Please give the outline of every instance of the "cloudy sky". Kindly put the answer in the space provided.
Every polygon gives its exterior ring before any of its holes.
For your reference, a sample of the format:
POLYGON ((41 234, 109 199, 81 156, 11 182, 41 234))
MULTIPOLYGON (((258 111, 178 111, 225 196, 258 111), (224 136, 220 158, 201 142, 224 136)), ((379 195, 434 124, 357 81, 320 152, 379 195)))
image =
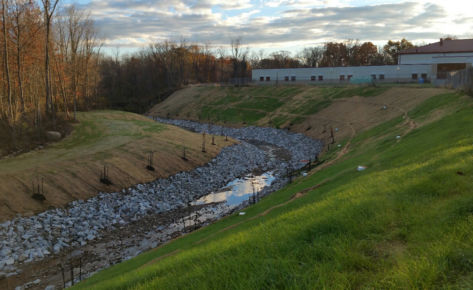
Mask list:
POLYGON ((90 10, 101 35, 104 45, 110 49, 118 47, 123 51, 135 50, 157 41, 167 40, 208 43, 215 47, 229 44, 231 39, 241 37, 244 44, 255 50, 264 49, 268 51, 283 50, 295 52, 306 46, 319 45, 325 42, 352 39, 363 41, 371 41, 380 46, 389 39, 400 39, 404 37, 418 44, 433 42, 444 35, 454 35, 460 38, 473 38, 473 0, 418 0, 413 2, 397 0, 207 0, 66 0, 66 3, 72 3, 90 10))

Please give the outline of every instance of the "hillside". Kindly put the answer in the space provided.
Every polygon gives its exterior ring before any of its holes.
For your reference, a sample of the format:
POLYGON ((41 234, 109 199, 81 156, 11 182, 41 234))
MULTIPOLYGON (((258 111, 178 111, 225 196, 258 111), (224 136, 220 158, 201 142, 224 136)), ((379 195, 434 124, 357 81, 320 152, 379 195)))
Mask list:
POLYGON ((97 111, 78 114, 79 123, 75 125, 72 134, 59 142, 38 150, 7 159, 0 159, 0 222, 13 217, 17 214, 29 215, 43 211, 51 207, 61 207, 74 200, 86 199, 100 192, 112 192, 139 183, 148 182, 160 177, 166 177, 181 171, 191 169, 206 163, 219 153, 221 148, 232 143, 218 137, 215 146, 208 146, 206 154, 201 152, 202 136, 171 126, 159 124, 143 116, 117 111, 97 111), (32 198, 32 184, 43 186, 46 200, 42 203, 32 198), (99 180, 105 164, 108 168, 109 178, 113 185, 103 185, 99 180), (157 171, 146 170, 148 155, 153 151, 153 165, 157 171), (181 159, 184 147, 186 147, 188 162, 181 159), (41 185, 43 179, 45 184, 41 185))
POLYGON ((290 86, 277 87, 271 86, 263 86, 236 88, 232 87, 222 87, 196 86, 186 88, 175 93, 170 97, 150 110, 149 114, 165 118, 184 119, 206 122, 211 122, 234 126, 254 125, 281 128, 287 128, 293 131, 300 132, 314 138, 330 141, 331 129, 336 130, 337 137, 340 141, 350 137, 353 133, 370 128, 381 122, 401 115, 430 97, 443 93, 446 90, 421 86, 383 86, 379 87, 361 86, 338 87, 290 86))
POLYGON ((426 90, 434 97, 399 96, 409 101, 393 117, 387 114, 384 120, 363 131, 358 131, 342 148, 332 147, 323 158, 333 165, 315 169, 306 177, 299 177, 295 182, 247 209, 244 216, 236 214, 154 250, 101 272, 75 287, 81 289, 248 289, 288 288, 292 289, 327 288, 331 289, 364 288, 398 289, 469 288, 473 285, 473 158, 473 136, 469 133, 473 128, 473 100, 459 93, 440 91, 433 89, 393 88, 385 91, 426 90), (358 165, 367 166, 365 171, 356 171, 358 165))

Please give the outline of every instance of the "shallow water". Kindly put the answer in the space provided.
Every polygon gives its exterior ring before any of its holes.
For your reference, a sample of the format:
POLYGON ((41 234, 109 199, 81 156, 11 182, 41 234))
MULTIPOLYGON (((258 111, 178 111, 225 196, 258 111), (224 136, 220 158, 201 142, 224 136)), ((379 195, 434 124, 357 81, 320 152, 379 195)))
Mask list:
POLYGON ((256 176, 250 174, 243 178, 239 178, 234 180, 229 183, 221 190, 217 192, 213 192, 200 198, 192 203, 192 205, 199 205, 213 203, 226 202, 227 205, 231 206, 235 206, 239 205, 243 202, 250 199, 254 194, 262 190, 265 186, 269 186, 275 179, 273 172, 267 172, 263 174, 256 176))

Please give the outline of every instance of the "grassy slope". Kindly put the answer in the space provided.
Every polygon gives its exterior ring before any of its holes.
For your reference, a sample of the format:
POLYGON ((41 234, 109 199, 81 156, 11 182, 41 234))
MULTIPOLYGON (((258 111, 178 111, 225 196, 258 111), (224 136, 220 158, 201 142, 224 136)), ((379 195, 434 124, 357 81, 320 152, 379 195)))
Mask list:
MULTIPOLYGON (((77 289, 179 289, 198 288, 202 289, 333 288, 341 289, 354 288, 470 288, 473 284, 473 139, 473 103, 469 98, 452 93, 430 98, 407 114, 419 127, 415 128, 400 116, 357 135, 351 142, 349 153, 334 165, 312 174, 265 198, 258 204, 247 209, 245 216, 233 215, 219 222, 131 260, 105 270, 79 285, 77 289), (361 172, 356 171, 358 164, 369 168, 361 172), (320 185, 302 195, 302 190, 320 185), (395 135, 403 136, 397 141, 395 135)), ((325 156, 335 155, 334 151, 325 156)))
POLYGON ((401 115, 403 112, 398 109, 408 110, 431 96, 439 94, 443 91, 426 86, 383 86, 379 87, 361 86, 334 87, 294 86, 275 87, 271 86, 263 86, 236 88, 232 87, 207 87, 190 87, 177 92, 163 102, 157 105, 149 113, 162 117, 197 120, 238 126, 245 125, 256 125, 290 129, 318 139, 329 140, 330 127, 340 129, 338 136, 341 140, 350 137, 352 130, 358 131, 367 129, 384 120, 401 115), (388 110, 380 109, 387 104, 388 110))
POLYGON ((314 114, 331 104, 334 99, 356 96, 377 96, 388 89, 384 87, 358 87, 346 88, 328 87, 324 88, 314 87, 291 86, 287 87, 262 86, 241 88, 227 87, 193 87, 184 92, 178 92, 176 96, 171 97, 166 101, 156 106, 151 112, 163 117, 167 115, 176 118, 186 118, 205 121, 249 124, 281 126, 288 121, 297 121, 304 116, 314 114), (270 120, 261 120, 270 115, 270 120), (283 106, 282 112, 277 110, 283 106))
POLYGON ((44 210, 51 206, 62 206, 73 200, 91 197, 101 191, 114 191, 141 182, 150 181, 162 177, 206 163, 217 154, 222 146, 229 145, 220 138, 216 146, 209 146, 207 154, 203 154, 200 149, 202 139, 200 135, 170 126, 160 124, 140 115, 116 111, 98 111, 78 114, 79 122, 70 136, 39 151, 33 151, 13 158, 0 160, 0 220, 13 217, 16 213, 29 214, 44 210), (47 200, 41 203, 31 198, 31 183, 44 177, 44 189, 47 200), (104 186, 99 181, 99 175, 104 165, 108 165, 110 178, 114 186, 104 186), (158 171, 152 172, 145 170, 148 154, 154 150, 154 165, 158 171), (184 146, 187 146, 189 162, 183 161, 180 157, 184 146))

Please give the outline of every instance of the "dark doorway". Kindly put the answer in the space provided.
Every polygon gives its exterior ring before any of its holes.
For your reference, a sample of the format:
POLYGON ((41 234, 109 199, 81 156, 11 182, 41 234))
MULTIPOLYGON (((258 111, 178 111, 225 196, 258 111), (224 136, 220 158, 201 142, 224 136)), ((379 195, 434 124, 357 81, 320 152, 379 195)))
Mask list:
POLYGON ((446 79, 448 74, 451 72, 453 72, 466 69, 466 64, 464 63, 450 63, 448 64, 438 64, 437 67, 437 79, 446 79))

